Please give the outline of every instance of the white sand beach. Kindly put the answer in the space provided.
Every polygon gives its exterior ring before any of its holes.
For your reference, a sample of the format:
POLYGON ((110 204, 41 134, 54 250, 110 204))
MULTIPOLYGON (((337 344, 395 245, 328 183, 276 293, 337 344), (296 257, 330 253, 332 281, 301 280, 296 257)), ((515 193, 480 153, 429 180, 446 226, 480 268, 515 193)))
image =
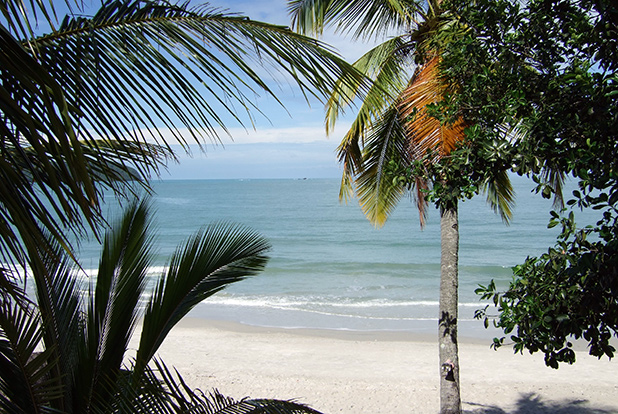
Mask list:
MULTIPOLYGON (((187 318, 169 334, 158 355, 169 365, 177 368, 190 386, 208 391, 214 388, 231 397, 294 399, 325 413, 408 413, 437 413, 439 405, 437 353, 437 339, 406 333, 275 329, 255 327, 226 322, 187 318)), ((505 347, 497 351, 490 349, 487 341, 463 340, 460 346, 462 397, 464 411, 470 413, 503 414, 547 413, 576 414, 618 413, 618 373, 615 361, 601 360, 588 356, 585 351, 578 353, 578 361, 573 366, 563 365, 557 370, 546 367, 541 354, 514 355, 511 347, 505 347)))

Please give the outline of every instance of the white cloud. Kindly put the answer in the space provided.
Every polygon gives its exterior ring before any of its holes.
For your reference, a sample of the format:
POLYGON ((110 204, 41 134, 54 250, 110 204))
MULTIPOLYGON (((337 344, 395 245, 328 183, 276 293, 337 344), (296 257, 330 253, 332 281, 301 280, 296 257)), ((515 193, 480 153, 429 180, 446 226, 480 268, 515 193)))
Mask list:
MULTIPOLYGON (((215 144, 206 142, 206 147, 219 146, 227 147, 242 144, 272 144, 295 143, 307 143, 328 141, 339 142, 349 127, 349 123, 343 122, 338 124, 331 136, 327 136, 323 125, 312 125, 302 126, 257 128, 257 129, 230 128, 227 132, 220 128, 216 129, 217 134, 222 143, 215 144)), ((159 129, 160 133, 170 145, 178 144, 171 130, 167 129, 159 129)), ((178 133, 183 136, 190 145, 195 143, 187 129, 177 129, 178 133)), ((156 133, 152 131, 144 131, 144 135, 147 137, 149 142, 155 142, 156 133)))
POLYGON ((285 128, 263 128, 253 131, 242 132, 238 130, 231 131, 235 144, 250 143, 306 143, 325 140, 326 136, 324 128, 318 127, 289 127, 285 128))

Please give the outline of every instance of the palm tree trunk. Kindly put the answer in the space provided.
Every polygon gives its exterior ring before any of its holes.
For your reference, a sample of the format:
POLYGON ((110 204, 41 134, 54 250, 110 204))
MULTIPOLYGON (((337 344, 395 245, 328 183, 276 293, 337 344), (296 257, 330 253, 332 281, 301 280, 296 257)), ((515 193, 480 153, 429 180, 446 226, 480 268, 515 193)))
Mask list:
POLYGON ((461 409, 458 352, 457 329, 458 307, 458 252, 459 244, 458 213, 457 200, 451 204, 441 207, 441 272, 439 317, 439 345, 440 375, 440 414, 461 414, 461 409))

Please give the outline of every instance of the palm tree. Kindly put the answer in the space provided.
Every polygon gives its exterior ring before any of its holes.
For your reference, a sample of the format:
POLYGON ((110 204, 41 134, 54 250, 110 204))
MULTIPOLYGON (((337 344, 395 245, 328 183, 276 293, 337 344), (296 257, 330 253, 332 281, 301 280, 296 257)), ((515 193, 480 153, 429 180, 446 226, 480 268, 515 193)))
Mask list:
MULTIPOLYGON (((360 100, 357 114, 339 147, 339 157, 344 169, 339 198, 348 199, 355 189, 364 213, 374 225, 381 226, 406 192, 412 192, 420 213, 421 227, 424 223, 429 193, 440 211, 441 229, 441 269, 439 327, 441 413, 461 413, 457 332, 458 304, 458 200, 466 194, 462 187, 462 172, 453 167, 454 151, 466 144, 466 121, 459 116, 445 113, 440 105, 445 95, 457 92, 456 85, 449 85, 441 75, 440 42, 447 42, 458 20, 441 8, 441 0, 416 1, 409 0, 289 0, 289 7, 295 27, 302 33, 320 34, 330 23, 341 31, 352 32, 355 38, 368 39, 386 34, 392 36, 355 61, 353 66, 373 81, 369 91, 342 85, 333 91, 327 104, 327 131, 332 131, 336 121, 345 108, 360 100), (396 179, 401 169, 409 171, 404 179, 396 179)), ((513 194, 505 168, 491 174, 464 178, 482 186, 488 192, 488 200, 505 219, 509 217, 513 194)))
POLYGON ((189 7, 188 3, 175 4, 162 0, 108 0, 90 17, 82 8, 83 2, 57 2, 55 8, 69 8, 70 13, 57 25, 53 2, 8 0, 3 7, 3 19, 0 23, 0 113, 2 118, 0 148, 0 255, 4 262, 25 262, 27 249, 45 242, 41 229, 49 233, 65 247, 70 247, 67 231, 79 234, 88 227, 96 231, 101 223, 99 204, 103 187, 109 187, 118 193, 127 189, 127 181, 144 181, 174 156, 170 145, 177 142, 187 148, 188 143, 219 142, 229 123, 253 124, 253 116, 260 113, 251 97, 264 93, 278 101, 271 82, 258 72, 260 66, 296 85, 307 95, 325 96, 339 77, 357 77, 345 62, 315 40, 297 34, 284 27, 259 22, 204 5, 189 7), (48 27, 48 34, 38 35, 34 27, 48 27))
POLYGON ((272 400, 231 400, 215 392, 207 396, 191 390, 179 377, 175 377, 155 355, 168 333, 195 305, 231 284, 256 274, 263 269, 268 259, 266 252, 270 247, 267 241, 251 230, 227 223, 215 223, 199 231, 173 253, 165 273, 152 284, 147 273, 153 258, 153 239, 148 202, 131 202, 122 218, 106 233, 95 281, 86 286, 74 263, 56 243, 50 241, 56 250, 38 249, 28 255, 36 293, 36 303, 25 304, 8 299, 0 301, 0 412, 15 413, 161 412, 292 413, 317 413, 312 409, 296 403, 272 400), (143 321, 138 349, 133 359, 128 359, 127 353, 129 342, 141 317, 143 321), (139 302, 145 296, 148 300, 144 308, 139 302), (82 290, 89 290, 89 295, 84 295, 82 290))

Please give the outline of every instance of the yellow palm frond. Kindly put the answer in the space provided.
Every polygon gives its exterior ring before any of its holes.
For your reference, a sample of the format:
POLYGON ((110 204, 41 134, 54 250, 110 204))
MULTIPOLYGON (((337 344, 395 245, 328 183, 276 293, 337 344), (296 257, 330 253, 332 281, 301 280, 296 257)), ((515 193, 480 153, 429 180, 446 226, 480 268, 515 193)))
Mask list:
POLYGON ((327 133, 331 133, 340 114, 356 100, 362 100, 357 115, 337 149, 339 160, 343 168, 343 175, 340 190, 340 199, 347 201, 353 194, 354 179, 362 170, 362 148, 365 144, 366 137, 370 132, 377 121, 392 104, 406 87, 409 76, 408 68, 411 61, 403 49, 406 41, 401 37, 395 37, 375 47, 364 55, 353 64, 354 68, 371 80, 371 87, 367 90, 363 90, 360 83, 356 86, 349 82, 346 84, 342 83, 338 89, 333 91, 326 105, 326 127, 327 133))

